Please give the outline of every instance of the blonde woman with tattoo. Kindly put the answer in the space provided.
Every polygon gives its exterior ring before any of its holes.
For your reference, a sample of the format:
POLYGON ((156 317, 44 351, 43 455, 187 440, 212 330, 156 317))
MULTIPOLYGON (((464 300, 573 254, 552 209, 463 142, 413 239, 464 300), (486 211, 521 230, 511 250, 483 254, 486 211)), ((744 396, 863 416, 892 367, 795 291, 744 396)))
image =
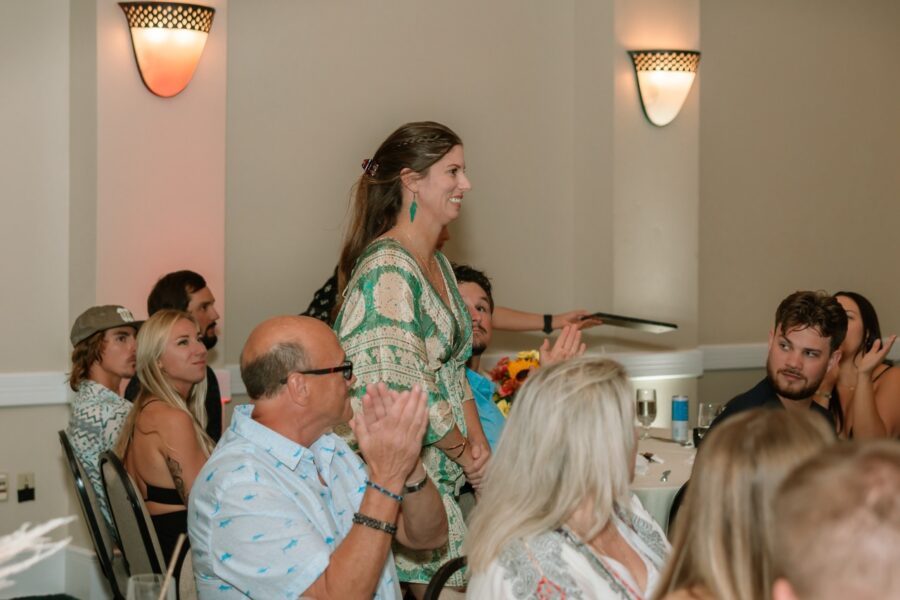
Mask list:
MULTIPOLYGON (((185 312, 166 309, 154 313, 141 328, 137 341, 137 374, 142 388, 129 414, 116 447, 116 452, 135 481, 151 516, 166 562, 170 560, 179 534, 187 532, 187 500, 197 474, 208 459, 213 443, 205 431, 206 419, 205 407, 207 352, 196 320, 185 312)), ((186 548, 179 560, 178 569, 186 552, 186 548)))

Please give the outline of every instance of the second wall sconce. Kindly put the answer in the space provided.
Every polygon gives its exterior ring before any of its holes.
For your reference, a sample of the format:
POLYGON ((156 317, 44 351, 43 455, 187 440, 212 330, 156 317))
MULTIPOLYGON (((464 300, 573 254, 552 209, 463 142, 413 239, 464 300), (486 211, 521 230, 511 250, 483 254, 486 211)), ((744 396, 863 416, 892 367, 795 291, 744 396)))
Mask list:
POLYGON ((134 53, 142 80, 151 92, 162 97, 172 97, 181 92, 191 80, 201 56, 210 30, 215 10, 209 7, 192 4, 161 2, 121 2, 121 6, 125 14, 130 28, 134 53))
POLYGON ((700 58, 700 52, 684 50, 635 50, 628 52, 633 62, 643 112, 649 121, 654 125, 662 127, 671 122, 678 114, 691 88, 696 75, 700 58))

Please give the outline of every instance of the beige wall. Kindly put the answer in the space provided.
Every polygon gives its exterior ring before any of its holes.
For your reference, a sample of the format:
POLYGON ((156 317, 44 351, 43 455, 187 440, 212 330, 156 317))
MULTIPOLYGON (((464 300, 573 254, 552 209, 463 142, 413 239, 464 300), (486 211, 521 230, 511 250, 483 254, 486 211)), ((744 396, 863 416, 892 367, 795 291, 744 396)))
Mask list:
MULTIPOLYGON (((336 264, 350 189, 360 172, 360 164, 394 128, 410 120, 438 120, 454 128, 465 141, 468 172, 474 190, 466 195, 462 218, 452 226, 448 254, 461 261, 475 260, 492 274, 504 298, 522 298, 526 307, 562 310, 573 302, 572 102, 573 2, 538 3, 461 1, 452 6, 405 0, 386 5, 357 0, 329 4, 292 2, 236 3, 232 6, 229 55, 227 271, 230 334, 241 341, 255 324, 271 314, 301 312, 336 264)), ((228 362, 237 362, 240 345, 228 344, 228 362)))
MULTIPOLYGON (((0 199, 4 212, 0 224, 0 273, 4 282, 0 302, 0 372, 46 371, 63 370, 67 360, 69 215, 68 211, 69 161, 69 16, 55 0, 13 0, 0 3, 0 137, 0 199)), ((69 513, 69 502, 63 486, 63 473, 55 432, 65 426, 68 412, 65 406, 31 408, 0 408, 0 471, 9 475, 9 500, 0 504, 0 534, 7 533, 25 521, 37 522, 69 513), (16 500, 16 474, 27 472, 35 473, 36 501, 19 504, 16 500)))
POLYGON ((900 3, 890 0, 850 3, 839 0, 760 1, 720 0, 704 3, 701 18, 703 35, 700 206, 700 338, 702 343, 764 342, 779 300, 795 289, 857 290, 874 301, 886 333, 900 331, 900 288, 895 281, 898 270, 897 229, 900 218, 900 113, 896 109, 900 86, 896 58, 900 53, 900 3))
MULTIPOLYGON (((359 165, 391 130, 407 120, 432 119, 448 123, 465 139, 468 172, 473 184, 446 250, 453 259, 476 264, 493 277, 497 302, 539 312, 560 312, 578 305, 680 321, 683 333, 661 338, 622 336, 610 329, 590 332, 593 345, 629 340, 674 348, 696 344, 697 100, 694 96, 675 127, 661 131, 643 121, 625 48, 632 44, 666 43, 697 46, 700 2, 669 3, 648 0, 601 3, 577 0, 550 3, 464 0, 449 10, 444 5, 406 0, 385 6, 358 0, 326 5, 290 2, 234 3, 229 34, 227 270, 230 336, 242 341, 254 325, 271 314, 301 312, 335 265, 351 187, 361 171, 359 165), (649 229, 643 222, 659 208, 665 211, 649 229), (651 178, 646 176, 648 161, 661 166, 651 178)), ((511 350, 540 344, 539 336, 499 336, 495 343, 511 350)), ((237 362, 240 344, 227 345, 227 362, 237 362)))
MULTIPOLYGON (((4 81, 0 95, 0 177, 4 217, 0 222, 0 262, 6 287, 0 303, 3 340, 0 344, 0 374, 46 372, 58 375, 61 393, 69 355, 68 331, 75 316, 94 303, 121 303, 143 313, 146 295, 159 273, 187 267, 203 272, 224 306, 225 71, 227 19, 226 0, 210 2, 217 10, 214 32, 192 85, 176 99, 161 100, 144 89, 134 63, 125 18, 114 0, 29 1, 12 0, 0 3, 0 78, 4 81)), ((0 504, 0 534, 11 530, 24 521, 38 521, 78 511, 63 464, 56 432, 66 427, 69 411, 66 405, 0 408, 0 471, 10 475, 11 500, 0 504), (35 472, 37 501, 20 504, 14 499, 16 474, 35 472)), ((80 545, 90 545, 80 521, 69 530, 80 545)), ((38 402, 56 402, 65 396, 50 388, 38 402)), ((0 380, 5 401, 16 384, 0 380)))
POLYGON ((203 3, 217 9, 206 48, 191 83, 177 97, 161 98, 149 93, 139 77, 123 12, 115 0, 98 0, 96 14, 97 60, 97 197, 96 201, 97 257, 97 302, 124 304, 140 317, 146 316, 146 297, 161 274, 187 268, 201 273, 217 298, 217 307, 225 313, 224 275, 225 163, 225 86, 228 19, 225 0, 203 3))
POLYGON ((0 327, 4 340, 0 347, 0 371, 48 370, 61 367, 66 361, 68 278, 68 207, 69 139, 68 14, 53 0, 12 0, 0 4, 0 130, 0 180, 4 216, 0 221, 0 267, 4 290, 0 297, 0 327))

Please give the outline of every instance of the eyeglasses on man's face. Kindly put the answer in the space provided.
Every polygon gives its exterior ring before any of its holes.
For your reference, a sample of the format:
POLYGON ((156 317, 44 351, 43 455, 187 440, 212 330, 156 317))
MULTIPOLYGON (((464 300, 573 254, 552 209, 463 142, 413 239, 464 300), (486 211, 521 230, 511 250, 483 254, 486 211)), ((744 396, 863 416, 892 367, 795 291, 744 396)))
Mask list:
MULTIPOLYGON (((308 375, 325 375, 335 373, 341 373, 345 381, 350 381, 353 376, 353 365, 351 361, 347 360, 340 365, 334 367, 309 370, 299 370, 291 371, 288 375, 294 373, 308 375)), ((286 384, 289 377, 285 377, 279 382, 282 384, 286 384)))

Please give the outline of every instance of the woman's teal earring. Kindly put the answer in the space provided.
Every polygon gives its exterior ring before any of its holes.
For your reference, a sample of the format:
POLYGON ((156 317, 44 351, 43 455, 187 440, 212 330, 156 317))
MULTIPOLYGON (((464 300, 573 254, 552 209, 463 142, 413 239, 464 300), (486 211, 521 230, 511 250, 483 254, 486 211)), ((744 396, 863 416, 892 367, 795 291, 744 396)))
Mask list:
POLYGON ((410 220, 411 224, 414 221, 417 209, 417 196, 415 192, 413 198, 413 199, 409 209, 410 220))

